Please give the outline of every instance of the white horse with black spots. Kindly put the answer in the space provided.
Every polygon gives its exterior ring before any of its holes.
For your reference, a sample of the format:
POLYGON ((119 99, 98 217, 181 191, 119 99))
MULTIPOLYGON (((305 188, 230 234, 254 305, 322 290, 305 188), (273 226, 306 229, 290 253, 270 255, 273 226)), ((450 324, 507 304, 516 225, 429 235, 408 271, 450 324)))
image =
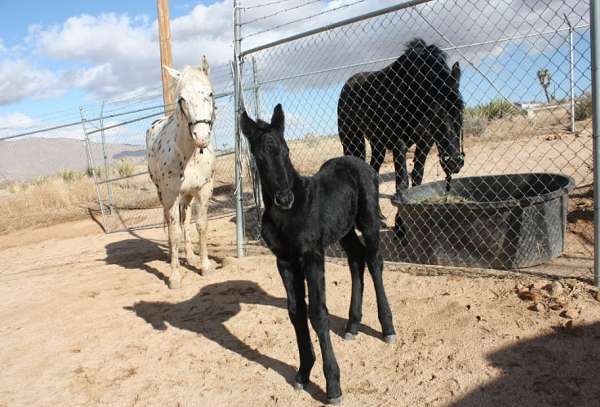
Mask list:
POLYGON ((171 264, 169 288, 180 288, 182 276, 179 270, 179 256, 180 240, 182 229, 186 257, 189 264, 200 269, 203 275, 215 270, 215 264, 208 258, 207 247, 207 216, 209 201, 212 196, 215 154, 211 141, 213 124, 215 119, 215 105, 212 87, 208 77, 209 66, 204 56, 201 65, 197 67, 187 66, 180 71, 165 66, 164 68, 173 79, 172 91, 176 102, 174 113, 153 123, 146 135, 147 159, 150 176, 157 188, 159 199, 164 209, 164 215, 168 228, 169 247, 171 264), (190 234, 191 202, 195 197, 199 205, 197 227, 199 238, 199 257, 193 252, 190 234))

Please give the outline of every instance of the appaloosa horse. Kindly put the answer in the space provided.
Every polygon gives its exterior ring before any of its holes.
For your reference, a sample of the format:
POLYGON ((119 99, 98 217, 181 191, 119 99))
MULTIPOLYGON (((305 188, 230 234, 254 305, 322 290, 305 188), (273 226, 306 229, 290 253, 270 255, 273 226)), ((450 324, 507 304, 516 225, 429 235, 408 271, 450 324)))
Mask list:
POLYGON ((295 329, 300 358, 300 366, 295 381, 298 388, 306 387, 315 358, 307 323, 307 309, 305 301, 305 280, 308 288, 308 316, 318 337, 322 353, 327 396, 331 404, 341 400, 340 371, 333 352, 329 330, 329 317, 325 301, 324 248, 339 240, 347 256, 352 279, 352 292, 345 338, 350 340, 357 334, 362 314, 363 276, 366 263, 374 282, 379 320, 382 326, 384 340, 392 343, 395 339, 395 332, 382 278, 383 260, 379 249, 380 227, 377 174, 365 161, 352 157, 342 157, 328 160, 313 177, 300 176, 292 165, 287 144, 284 138, 284 113, 281 105, 276 105, 270 123, 261 121, 255 122, 243 112, 241 118, 241 129, 247 138, 259 172, 265 210, 262 219, 262 237, 277 259, 277 266, 287 294, 289 316, 295 329), (355 229, 361 230, 364 244, 358 238, 355 229))
POLYGON ((170 288, 179 288, 181 284, 181 275, 179 271, 179 247, 182 227, 186 256, 188 263, 201 269, 203 274, 210 272, 216 268, 207 253, 207 215, 209 200, 212 196, 215 155, 211 140, 215 114, 214 95, 208 76, 209 69, 207 59, 203 57, 201 66, 197 68, 186 66, 181 72, 168 67, 164 67, 174 81, 173 90, 176 112, 155 122, 146 134, 147 158, 150 176, 157 188, 159 198, 164 209, 164 217, 168 227, 169 248, 171 260, 170 288), (193 251, 190 234, 191 202, 195 197, 199 204, 197 227, 199 237, 199 258, 193 251))
POLYGON ((338 131, 345 155, 352 155, 365 159, 366 154, 365 137, 369 140, 371 147, 371 165, 378 173, 384 160, 386 149, 393 153, 396 179, 396 193, 394 200, 400 203, 404 201, 402 192, 409 186, 406 158, 407 149, 416 143, 414 166, 411 175, 413 185, 418 185, 422 182, 425 162, 432 145, 436 144, 441 165, 448 180, 462 169, 464 162, 464 153, 462 148, 463 102, 459 88, 461 71, 457 61, 450 70, 445 53, 435 45, 428 45, 421 39, 415 39, 407 44, 407 49, 396 61, 379 71, 357 73, 348 80, 341 91, 338 103, 338 131))

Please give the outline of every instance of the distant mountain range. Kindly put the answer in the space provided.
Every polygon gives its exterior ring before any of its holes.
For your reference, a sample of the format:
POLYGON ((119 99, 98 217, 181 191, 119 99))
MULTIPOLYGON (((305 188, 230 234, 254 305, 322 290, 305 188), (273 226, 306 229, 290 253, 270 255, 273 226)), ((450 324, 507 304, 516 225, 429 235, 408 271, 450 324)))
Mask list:
MULTIPOLYGON (((0 141, 0 182, 13 181, 26 181, 39 176, 52 175, 64 169, 70 169, 76 171, 86 171, 88 164, 84 141, 67 138, 26 138, 12 141, 0 141)), ((138 163, 145 160, 145 147, 139 145, 117 144, 106 144, 106 156, 112 161, 117 161, 126 158, 138 163)), ((91 143, 90 148, 95 167, 103 167, 103 156, 101 144, 91 143)))

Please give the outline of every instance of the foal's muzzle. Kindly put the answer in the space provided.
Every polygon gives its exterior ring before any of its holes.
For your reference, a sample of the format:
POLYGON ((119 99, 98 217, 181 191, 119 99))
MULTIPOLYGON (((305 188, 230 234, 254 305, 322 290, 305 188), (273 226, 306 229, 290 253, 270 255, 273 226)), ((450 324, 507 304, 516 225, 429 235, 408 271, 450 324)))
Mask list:
POLYGON ((446 155, 442 156, 440 161, 442 167, 444 171, 447 175, 452 174, 457 174, 463 168, 464 164, 464 153, 454 155, 450 156, 451 155, 446 155))
POLYGON ((285 191, 277 191, 274 196, 274 204, 278 207, 285 210, 289 210, 292 206, 294 202, 294 194, 290 189, 285 191))

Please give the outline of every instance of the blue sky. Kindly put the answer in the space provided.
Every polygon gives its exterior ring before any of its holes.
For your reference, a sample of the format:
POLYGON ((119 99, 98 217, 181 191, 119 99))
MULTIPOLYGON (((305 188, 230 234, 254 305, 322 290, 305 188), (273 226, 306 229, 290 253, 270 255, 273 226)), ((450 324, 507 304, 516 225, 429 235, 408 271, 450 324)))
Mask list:
MULTIPOLYGON (((26 7, 17 7, 15 2, 5 1, 0 2, 0 21, 2 28, 2 36, 6 45, 17 45, 27 34, 28 27, 35 24, 48 25, 61 24, 68 18, 79 14, 126 13, 133 16, 146 15, 152 18, 156 17, 155 1, 138 0, 64 0, 53 2, 45 0, 28 1, 26 7)), ((186 13, 196 4, 210 4, 212 1, 170 0, 170 12, 172 17, 180 16, 186 13)))
MULTIPOLYGON (((160 78, 155 1, 71 0, 57 2, 33 1, 22 7, 0 0, 0 130, 0 137, 27 128, 78 120, 80 104, 85 106, 88 117, 98 114, 102 100, 127 99, 121 103, 109 103, 107 110, 135 108, 159 103, 160 78)), ((461 45, 564 29, 563 13, 576 25, 587 25, 587 5, 579 0, 507 0, 493 5, 475 0, 439 1, 363 22, 350 30, 337 30, 257 55, 260 79, 265 80, 396 56, 401 53, 404 42, 417 35, 444 47, 451 43, 461 45), (444 39, 431 26, 443 31, 444 39)), ((542 101, 543 93, 536 81, 536 69, 547 68, 552 72, 557 97, 565 97, 569 88, 566 31, 533 38, 462 49, 462 54, 449 50, 450 63, 459 60, 463 69, 461 89, 468 106, 483 103, 499 96, 497 90, 514 102, 542 101), (470 60, 486 77, 469 65, 470 60)), ((213 69, 213 83, 220 84, 230 76, 226 64, 232 57, 231 0, 170 0, 174 65, 195 64, 203 53, 207 55, 213 69)), ((278 102, 283 102, 291 122, 290 136, 300 137, 307 133, 335 134, 335 108, 339 91, 345 79, 358 70, 377 69, 385 64, 380 63, 336 71, 332 74, 310 76, 263 87, 261 109, 266 113, 278 102)), ((389 0, 369 0, 344 8, 344 4, 354 4, 356 0, 326 0, 309 4, 304 0, 289 0, 281 5, 243 11, 245 21, 270 14, 274 15, 243 27, 245 48, 390 5, 389 0), (299 6, 305 3, 309 5, 278 13, 285 7, 299 6), (261 30, 268 32, 258 36, 248 35, 261 30), (288 25, 294 18, 302 21, 288 25)), ((589 89, 589 34, 585 26, 575 35, 576 67, 576 95, 589 89)), ((231 140, 231 108, 223 106, 219 137, 228 145, 231 140)), ((114 140, 140 142, 147 122, 123 130, 114 140)), ((52 136, 80 137, 81 129, 68 133, 57 133, 52 136)), ((244 0, 245 5, 261 4, 263 0, 244 0)))

